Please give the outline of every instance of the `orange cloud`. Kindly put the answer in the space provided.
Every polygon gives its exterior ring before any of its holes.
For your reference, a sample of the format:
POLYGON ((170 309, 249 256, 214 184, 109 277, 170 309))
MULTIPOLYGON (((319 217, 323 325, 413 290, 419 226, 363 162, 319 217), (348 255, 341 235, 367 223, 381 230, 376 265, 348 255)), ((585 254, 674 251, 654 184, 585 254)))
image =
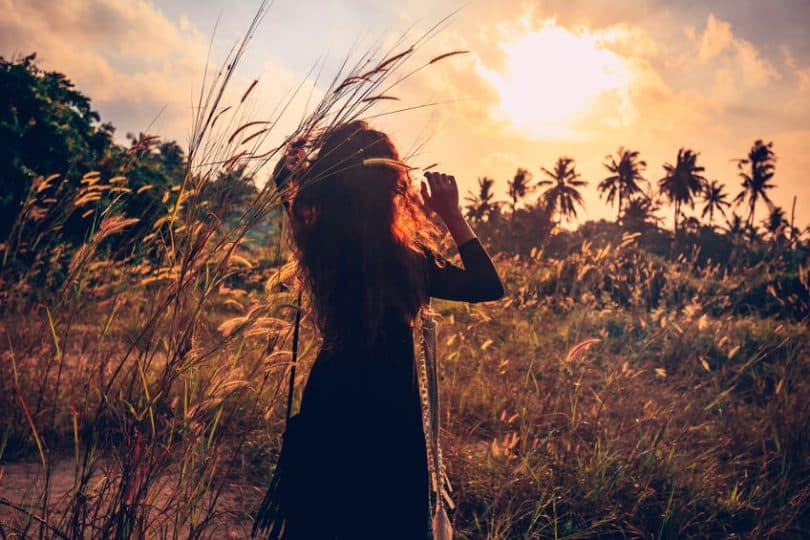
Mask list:
MULTIPOLYGON (((191 100, 200 90, 210 38, 198 30, 185 18, 175 21, 170 20, 153 4, 144 0, 121 2, 114 0, 0 0, 0 53, 8 56, 36 52, 44 68, 65 73, 93 102, 95 108, 102 111, 104 120, 114 117, 117 127, 132 131, 146 130, 156 120, 150 131, 183 143, 192 123, 191 100)), ((269 60, 263 66, 262 82, 273 81, 271 100, 280 101, 284 91, 297 83, 288 70, 269 60)), ((253 77, 239 76, 233 81, 231 91, 239 95, 253 77)), ((217 67, 218 58, 212 58, 213 66, 217 67)))
POLYGON ((800 91, 805 92, 810 91, 810 66, 801 67, 792 52, 789 46, 784 45, 779 48, 785 65, 794 74, 800 91))
POLYGON ((706 61, 711 60, 730 48, 736 40, 732 32, 730 23, 717 20, 713 14, 709 14, 707 21, 706 27, 701 38, 701 42, 698 55, 701 61, 706 61))
POLYGON ((713 14, 709 14, 707 20, 706 27, 701 37, 698 52, 698 59, 704 63, 715 61, 722 63, 718 69, 727 71, 722 75, 721 86, 717 89, 722 92, 729 89, 732 85, 728 78, 733 75, 735 84, 739 84, 751 88, 759 88, 772 81, 782 77, 774 65, 763 57, 758 49, 750 42, 734 35, 730 22, 717 19, 713 14))
POLYGON ((108 109, 129 110, 134 124, 138 124, 134 115, 141 115, 144 130, 164 106, 168 106, 162 121, 163 126, 176 130, 182 117, 188 123, 188 96, 190 84, 199 77, 207 44, 203 36, 191 27, 183 29, 169 20, 155 7, 144 1, 122 3, 111 0, 65 0, 61 2, 0 0, 0 10, 4 14, 0 22, 0 49, 6 54, 37 52, 44 67, 66 73, 97 105, 108 109))

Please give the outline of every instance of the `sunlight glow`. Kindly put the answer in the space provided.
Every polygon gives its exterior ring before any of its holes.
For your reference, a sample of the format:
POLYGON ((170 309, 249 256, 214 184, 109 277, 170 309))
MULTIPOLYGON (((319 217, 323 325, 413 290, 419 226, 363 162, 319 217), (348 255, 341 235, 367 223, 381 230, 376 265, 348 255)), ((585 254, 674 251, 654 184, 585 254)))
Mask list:
POLYGON ((627 106, 627 91, 631 78, 630 68, 623 58, 603 45, 596 36, 584 30, 573 32, 557 25, 554 20, 549 20, 538 30, 499 45, 507 57, 503 70, 494 71, 479 65, 479 72, 496 90, 501 100, 493 115, 509 122, 515 127, 534 136, 545 138, 580 138, 588 119, 607 123, 615 122, 615 111, 606 110, 607 104, 619 102, 619 108, 627 106))

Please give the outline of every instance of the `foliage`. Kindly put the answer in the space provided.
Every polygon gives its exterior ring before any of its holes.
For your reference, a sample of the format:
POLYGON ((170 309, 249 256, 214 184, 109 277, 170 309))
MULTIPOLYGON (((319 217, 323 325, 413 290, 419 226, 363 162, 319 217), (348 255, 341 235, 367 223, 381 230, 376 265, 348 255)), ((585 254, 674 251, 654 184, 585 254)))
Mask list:
POLYGON ((645 232, 656 229, 660 219, 655 215, 659 207, 656 201, 648 196, 643 195, 636 195, 630 198, 625 211, 622 223, 625 229, 630 232, 645 232))
POLYGON ((510 205, 513 218, 518 205, 524 197, 525 198, 533 189, 535 187, 530 185, 531 178, 531 174, 527 169, 519 168, 512 179, 508 184, 508 195, 511 201, 510 205))
MULTIPOLYGON (((74 88, 73 84, 62 74, 42 71, 37 66, 35 53, 16 62, 0 57, 0 158, 0 239, 9 233, 21 202, 36 177, 57 174, 76 181, 85 174, 107 164, 111 156, 113 127, 108 124, 98 125, 99 115, 91 109, 89 99, 74 88)), ((105 169, 106 176, 112 176, 112 170, 105 169)))
POLYGON ((493 191, 495 180, 488 177, 478 177, 478 193, 469 192, 465 199, 468 204, 466 213, 467 217, 477 223, 481 223, 498 218, 493 216, 498 212, 500 204, 495 201, 495 194, 493 191))
MULTIPOLYGON (((120 213, 123 219, 131 220, 125 231, 108 237, 99 248, 119 256, 150 256, 147 246, 132 244, 132 239, 144 236, 155 223, 165 223, 169 209, 174 207, 187 163, 184 151, 177 143, 146 134, 128 135, 129 148, 113 143, 114 128, 110 123, 99 124, 99 116, 91 107, 90 101, 61 73, 43 71, 37 66, 35 53, 16 61, 0 58, 0 94, 4 113, 0 113, 0 133, 5 144, 0 145, 0 238, 7 240, 2 265, 4 278, 38 285, 31 292, 58 281, 55 276, 63 276, 62 265, 74 250, 96 233, 105 216, 102 211, 120 213), (23 238, 32 240, 23 245, 23 238), (42 274, 46 269, 51 278, 42 274), (102 178, 110 183, 98 182, 102 178)), ((200 196, 202 213, 211 212, 220 219, 234 220, 238 208, 256 196, 257 190, 242 168, 223 173, 223 177, 209 181, 200 196), (232 208, 228 216, 221 214, 226 207, 232 208)), ((158 226, 154 234, 165 234, 166 226, 158 226)))

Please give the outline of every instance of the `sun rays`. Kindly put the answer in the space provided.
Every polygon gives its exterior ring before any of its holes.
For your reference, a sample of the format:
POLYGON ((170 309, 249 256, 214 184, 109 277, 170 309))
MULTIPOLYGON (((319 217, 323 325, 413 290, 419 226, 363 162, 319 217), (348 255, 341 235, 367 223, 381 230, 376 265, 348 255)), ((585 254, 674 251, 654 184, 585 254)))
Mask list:
POLYGON ((617 99, 621 102, 632 80, 632 73, 626 61, 619 55, 603 46, 595 35, 584 29, 573 31, 557 25, 555 21, 549 20, 540 29, 500 43, 500 47, 506 58, 501 70, 479 66, 480 73, 497 91, 499 102, 493 114, 516 128, 534 136, 548 138, 576 138, 580 133, 582 124, 597 113, 607 117, 615 115, 612 104, 617 99))

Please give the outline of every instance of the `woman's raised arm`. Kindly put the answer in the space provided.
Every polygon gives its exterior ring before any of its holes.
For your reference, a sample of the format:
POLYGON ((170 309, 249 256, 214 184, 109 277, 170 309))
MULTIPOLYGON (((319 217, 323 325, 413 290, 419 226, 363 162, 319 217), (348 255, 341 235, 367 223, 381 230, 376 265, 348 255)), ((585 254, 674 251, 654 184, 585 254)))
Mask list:
POLYGON ((488 254, 463 216, 459 205, 457 184, 453 176, 440 173, 425 173, 430 189, 429 194, 426 183, 422 182, 422 195, 427 206, 438 214, 446 225, 458 248, 464 268, 461 268, 441 259, 432 258, 428 261, 427 278, 428 294, 433 297, 470 302, 477 302, 495 300, 502 297, 504 293, 502 282, 488 254))

